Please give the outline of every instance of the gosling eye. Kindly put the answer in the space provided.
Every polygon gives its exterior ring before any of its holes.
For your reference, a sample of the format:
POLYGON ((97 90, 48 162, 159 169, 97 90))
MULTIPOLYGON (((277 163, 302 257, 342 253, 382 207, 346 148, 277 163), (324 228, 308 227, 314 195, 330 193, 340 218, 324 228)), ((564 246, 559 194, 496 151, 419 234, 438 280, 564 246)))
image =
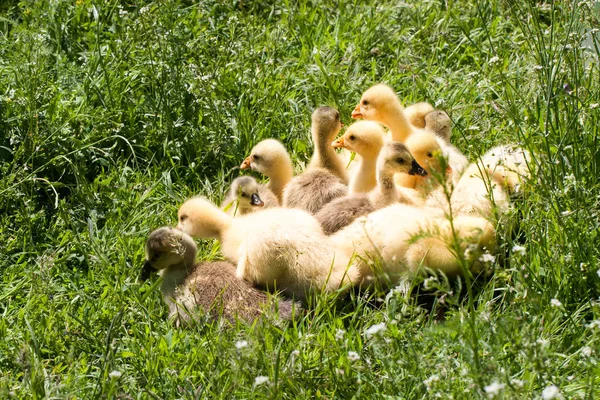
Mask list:
POLYGON ((398 164, 403 164, 405 163, 405 159, 403 158, 397 158, 396 161, 398 164))
POLYGON ((355 135, 350 135, 348 139, 351 141, 354 141, 356 139, 355 135))
POLYGON ((181 215, 179 219, 182 223, 183 222, 186 220, 187 220, 188 216, 186 215, 181 215))
POLYGON ((341 119, 340 118, 339 112, 336 112, 336 114, 335 119, 337 120, 341 119))
POLYGON ((364 106, 368 106, 369 105, 369 101, 365 99, 362 101, 362 105, 364 106))
POLYGON ((433 157, 433 154, 430 152, 429 152, 425 155, 428 155, 426 156, 430 158, 433 157))
POLYGON ((253 154, 253 159, 257 161, 258 161, 262 158, 260 156, 255 154, 254 156, 253 154))
POLYGON ((244 193, 241 193, 241 197, 245 198, 249 197, 248 194, 244 193))

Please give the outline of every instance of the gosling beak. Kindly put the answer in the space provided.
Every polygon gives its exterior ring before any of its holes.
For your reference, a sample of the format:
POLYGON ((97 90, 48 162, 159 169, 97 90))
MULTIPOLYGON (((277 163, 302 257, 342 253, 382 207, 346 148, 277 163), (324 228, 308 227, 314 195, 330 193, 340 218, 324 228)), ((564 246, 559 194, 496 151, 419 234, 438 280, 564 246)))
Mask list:
POLYGON ((251 195, 251 200, 250 204, 253 206, 257 206, 262 207, 264 206, 264 202, 262 201, 257 193, 255 193, 251 195))
POLYGON ((331 143, 332 147, 335 148, 344 148, 344 139, 342 136, 331 143))
POLYGON ((240 169, 245 170, 243 169, 247 169, 251 167, 251 155, 244 160, 240 166, 240 169))
POLYGON ((351 114, 352 118, 357 119, 363 118, 363 116, 360 110, 360 102, 355 108, 351 114))
POLYGON ((427 173, 424 168, 422 168, 414 159, 412 162, 412 167, 408 172, 409 175, 414 175, 425 176, 428 174, 427 173))
POLYGON ((148 260, 146 260, 143 266, 139 277, 139 281, 143 282, 147 280, 150 276, 151 273, 154 269, 151 264, 148 260))

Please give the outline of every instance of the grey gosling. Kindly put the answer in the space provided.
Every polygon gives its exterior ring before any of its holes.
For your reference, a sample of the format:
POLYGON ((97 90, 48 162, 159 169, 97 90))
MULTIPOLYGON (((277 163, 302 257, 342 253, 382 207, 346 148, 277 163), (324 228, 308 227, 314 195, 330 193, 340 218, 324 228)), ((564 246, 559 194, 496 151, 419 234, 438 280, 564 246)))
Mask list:
POLYGON ((287 320, 292 318, 296 304, 290 300, 280 300, 277 305, 275 299, 244 281, 236 277, 236 267, 230 262, 221 261, 196 263, 197 247, 193 239, 187 234, 175 228, 161 227, 151 233, 145 245, 146 259, 139 280, 147 280, 152 272, 158 271, 163 279, 161 290, 165 303, 169 306, 169 316, 176 319, 177 324, 186 324, 203 314, 208 314, 213 318, 217 319, 221 316, 233 322, 236 317, 250 324, 271 308, 276 309, 280 319, 287 320))

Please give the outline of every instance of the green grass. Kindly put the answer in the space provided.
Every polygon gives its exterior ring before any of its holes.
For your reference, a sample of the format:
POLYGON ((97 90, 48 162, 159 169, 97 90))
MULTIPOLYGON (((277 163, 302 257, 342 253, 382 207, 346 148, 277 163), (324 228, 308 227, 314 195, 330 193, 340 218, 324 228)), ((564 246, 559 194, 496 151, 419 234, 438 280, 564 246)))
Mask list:
MULTIPOLYGON (((599 222, 600 158, 598 138, 600 91, 599 5, 592 2, 432 1, 413 2, 207 1, 161 0, 154 2, 70 0, 15 0, 0 3, 0 397, 26 398, 321 398, 486 398, 485 387, 495 382, 504 385, 497 398, 540 398, 544 388, 555 384, 564 398, 598 398, 600 391, 600 318, 599 222), (514 210, 521 220, 515 235, 501 235, 503 249, 490 280, 478 281, 469 299, 464 282, 427 281, 435 298, 432 312, 418 305, 420 297, 397 294, 352 297, 340 305, 323 296, 305 316, 279 328, 261 320, 252 326, 209 323, 177 330, 166 320, 167 310, 155 285, 137 283, 146 235, 158 226, 175 224, 177 205, 198 192, 219 201, 250 148, 262 138, 280 137, 299 164, 310 157, 309 125, 311 109, 322 104, 338 107, 346 124, 362 90, 381 80, 393 86, 406 104, 426 100, 447 111, 454 122, 453 142, 473 160, 495 144, 515 142, 531 151, 539 168, 514 210), (385 322, 385 330, 369 337, 367 328, 385 322), (509 251, 516 243, 527 248, 524 255, 509 251), (254 385, 258 376, 267 376, 270 382, 254 385), (244 339, 249 346, 239 349, 234 344, 244 339), (444 320, 434 317, 444 308, 444 320)), ((201 257, 213 253, 213 244, 200 242, 201 257)))

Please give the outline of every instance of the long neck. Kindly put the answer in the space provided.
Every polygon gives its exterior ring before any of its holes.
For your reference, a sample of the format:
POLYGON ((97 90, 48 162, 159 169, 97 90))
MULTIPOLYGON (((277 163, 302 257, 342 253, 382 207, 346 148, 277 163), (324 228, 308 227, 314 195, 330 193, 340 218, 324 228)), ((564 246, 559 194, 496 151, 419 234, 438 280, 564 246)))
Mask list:
POLYGON ((385 171, 380 171, 378 175, 378 181, 377 186, 372 192, 370 196, 371 201, 375 208, 382 208, 387 206, 397 201, 398 194, 393 178, 393 174, 385 171))
POLYGON ((376 157, 361 156, 361 158, 355 172, 350 179, 349 189, 351 193, 368 192, 376 187, 376 157))
POLYGON ((282 202, 283 190, 287 184, 292 178, 293 174, 293 170, 291 160, 288 155, 280 161, 280 168, 276 170, 270 171, 269 178, 269 182, 267 186, 277 197, 280 203, 282 202))
POLYGON ((399 142, 404 143, 413 130, 410 125, 404 113, 404 110, 401 104, 399 102, 389 107, 386 113, 386 116, 383 121, 379 121, 391 131, 392 135, 392 139, 399 142))
POLYGON ((177 287, 181 285, 192 272, 195 268, 195 258, 197 253, 196 249, 188 248, 184 256, 184 260, 179 263, 170 266, 161 271, 161 275, 163 279, 161 291, 165 297, 174 297, 177 287))
POLYGON ((313 156, 309 165, 309 167, 316 167, 325 168, 340 178, 347 184, 348 179, 344 163, 337 154, 331 145, 331 143, 337 134, 337 132, 333 132, 329 135, 326 135, 325 132, 321 132, 315 128, 312 132, 313 141, 315 147, 313 156))

